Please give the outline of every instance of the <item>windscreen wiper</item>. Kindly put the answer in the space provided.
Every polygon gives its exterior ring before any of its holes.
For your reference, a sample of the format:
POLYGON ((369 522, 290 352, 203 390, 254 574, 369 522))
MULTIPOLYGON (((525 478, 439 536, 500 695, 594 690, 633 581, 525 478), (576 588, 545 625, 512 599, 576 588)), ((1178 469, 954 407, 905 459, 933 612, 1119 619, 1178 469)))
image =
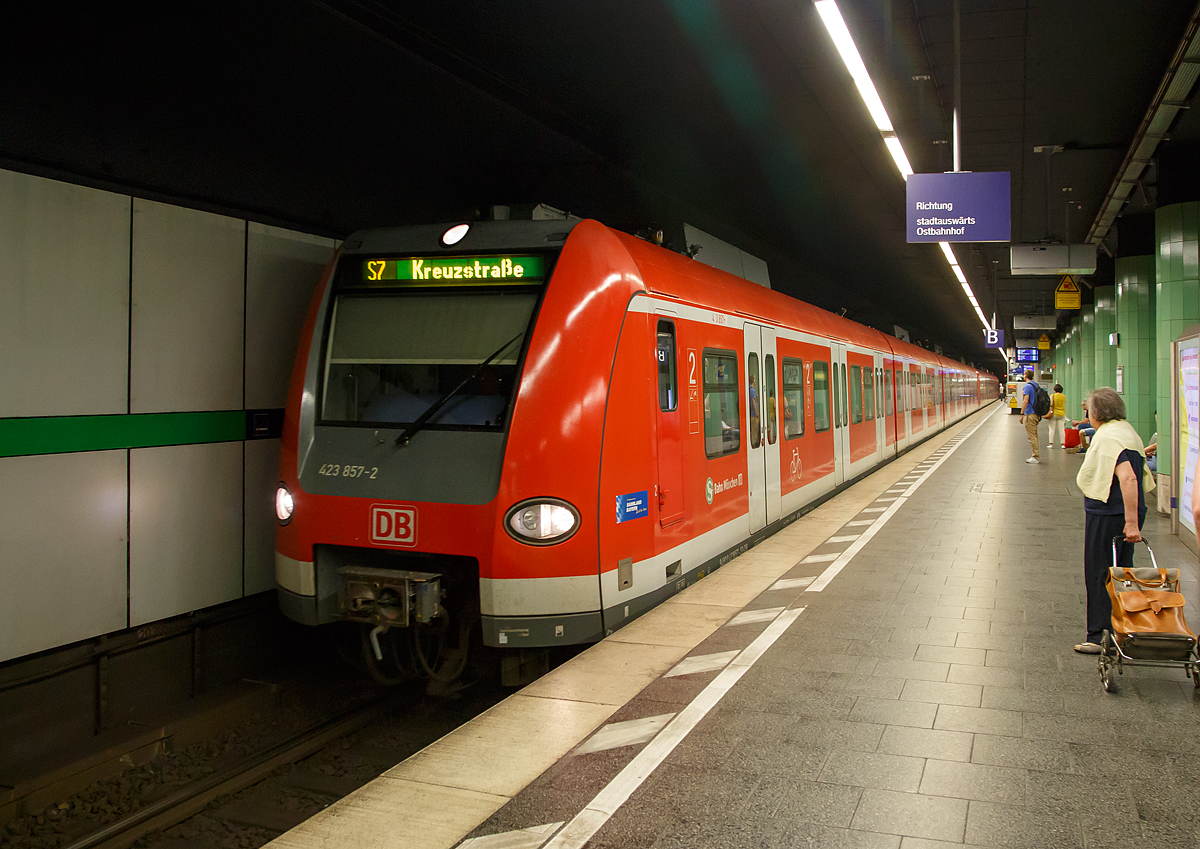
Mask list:
POLYGON ((401 447, 405 447, 413 436, 451 400, 462 388, 476 378, 480 372, 513 343, 525 335, 523 330, 504 344, 476 366, 468 376, 456 386, 441 397, 429 407, 397 437, 396 444, 401 447))

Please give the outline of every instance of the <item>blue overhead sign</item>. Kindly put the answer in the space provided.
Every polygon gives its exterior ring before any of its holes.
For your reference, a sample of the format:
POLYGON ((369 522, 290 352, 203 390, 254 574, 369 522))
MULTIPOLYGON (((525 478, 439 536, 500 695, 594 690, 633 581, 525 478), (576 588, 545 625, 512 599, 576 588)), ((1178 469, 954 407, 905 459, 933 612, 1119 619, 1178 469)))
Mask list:
POLYGON ((907 242, 928 242, 1009 242, 1011 238, 1010 172, 948 172, 910 175, 906 184, 907 206, 907 242))
POLYGON ((985 348, 990 349, 1000 349, 1004 348, 1004 331, 1001 329, 989 329, 984 330, 985 336, 985 348))

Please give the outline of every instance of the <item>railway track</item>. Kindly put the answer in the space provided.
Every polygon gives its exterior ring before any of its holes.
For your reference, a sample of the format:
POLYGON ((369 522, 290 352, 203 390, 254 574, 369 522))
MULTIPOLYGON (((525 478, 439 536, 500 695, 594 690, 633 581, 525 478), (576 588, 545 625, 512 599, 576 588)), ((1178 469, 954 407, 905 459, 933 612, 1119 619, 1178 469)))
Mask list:
POLYGON ((331 743, 380 720, 387 712, 403 706, 412 697, 388 695, 348 711, 311 729, 179 790, 69 844, 65 849, 125 849, 147 835, 177 824, 207 809, 216 799, 245 789, 259 782, 281 767, 298 762, 316 753, 331 743))

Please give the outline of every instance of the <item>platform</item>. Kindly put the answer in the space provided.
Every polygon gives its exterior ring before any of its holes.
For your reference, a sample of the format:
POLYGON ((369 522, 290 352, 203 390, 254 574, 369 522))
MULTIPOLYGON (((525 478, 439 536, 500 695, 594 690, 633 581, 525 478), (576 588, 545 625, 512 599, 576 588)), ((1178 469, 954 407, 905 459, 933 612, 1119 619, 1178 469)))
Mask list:
MULTIPOLYGON (((1195 847, 1200 840, 1200 701, 1182 670, 1127 669, 1111 695, 1102 688, 1095 659, 1072 650, 1084 637, 1083 509, 1074 479, 1083 458, 1042 447, 1042 465, 1029 465, 1024 427, 997 404, 917 447, 723 568, 271 844, 275 849, 343 846, 511 849, 828 846, 927 848, 959 845, 1011 847, 1195 847)), ((1180 567, 1192 628, 1200 624, 1196 559, 1169 531, 1168 520, 1151 513, 1144 528, 1161 566, 1180 567)))

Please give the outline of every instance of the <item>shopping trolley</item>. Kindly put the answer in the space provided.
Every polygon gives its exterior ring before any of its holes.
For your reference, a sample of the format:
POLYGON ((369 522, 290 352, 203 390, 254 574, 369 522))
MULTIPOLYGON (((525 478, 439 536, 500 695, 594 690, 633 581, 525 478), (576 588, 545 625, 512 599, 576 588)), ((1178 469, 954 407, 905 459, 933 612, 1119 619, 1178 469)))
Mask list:
POLYGON ((1152 566, 1128 568, 1117 566, 1118 543, 1125 538, 1120 534, 1112 540, 1113 564, 1106 577, 1106 585, 1112 604, 1112 631, 1103 630, 1099 660, 1099 672, 1104 688, 1111 693, 1116 689, 1113 670, 1122 675, 1124 666, 1182 667, 1196 689, 1200 689, 1200 656, 1197 652, 1197 637, 1188 627, 1183 615, 1185 599, 1179 592, 1179 569, 1158 569, 1152 549, 1144 539, 1152 566))

